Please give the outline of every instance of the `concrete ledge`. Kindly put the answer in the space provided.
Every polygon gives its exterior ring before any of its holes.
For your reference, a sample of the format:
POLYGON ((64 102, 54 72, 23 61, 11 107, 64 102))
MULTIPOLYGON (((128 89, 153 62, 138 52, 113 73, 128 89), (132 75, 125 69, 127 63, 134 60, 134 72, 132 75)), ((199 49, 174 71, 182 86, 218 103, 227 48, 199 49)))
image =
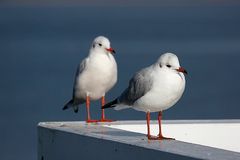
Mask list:
MULTIPOLYGON (((140 133, 131 132, 124 130, 121 127, 125 125, 138 132, 138 131, 134 129, 136 125, 140 125, 145 126, 145 121, 116 121, 118 122, 109 123, 87 124, 84 122, 43 122, 38 124, 38 160, 63 160, 86 159, 90 160, 94 159, 115 160, 119 160, 136 159, 141 160, 152 159, 150 160, 159 159, 201 159, 224 160, 233 160, 240 159, 240 153, 201 145, 183 142, 177 140, 171 141, 148 141, 145 135, 140 133), (116 129, 120 126, 121 129, 116 129)), ((167 128, 174 124, 178 125, 189 124, 204 124, 213 123, 217 124, 226 123, 240 124, 240 120, 224 121, 212 121, 164 121, 165 127, 167 128)), ((152 125, 153 129, 157 123, 153 120, 152 125)), ((173 133, 176 135, 179 133, 173 133)), ((239 142, 239 139, 235 140, 239 142)))

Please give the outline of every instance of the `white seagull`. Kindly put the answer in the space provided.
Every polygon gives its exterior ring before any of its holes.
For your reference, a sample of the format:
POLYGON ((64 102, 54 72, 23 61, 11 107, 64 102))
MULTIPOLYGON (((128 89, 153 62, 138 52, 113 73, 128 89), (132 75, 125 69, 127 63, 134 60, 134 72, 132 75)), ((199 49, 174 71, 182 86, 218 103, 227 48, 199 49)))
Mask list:
POLYGON ((78 108, 79 104, 82 104, 86 102, 87 113, 87 117, 86 121, 87 123, 96 122, 111 122, 112 120, 105 119, 104 110, 103 108, 102 111, 101 120, 92 120, 90 116, 90 100, 97 100, 101 98, 101 105, 104 106, 105 104, 105 94, 116 84, 117 80, 117 65, 115 60, 112 54, 115 53, 114 49, 110 47, 110 41, 105 36, 100 36, 95 38, 91 46, 88 57, 82 60, 78 67, 75 79, 72 98, 63 108, 63 110, 73 107, 74 111, 78 113, 78 108))
POLYGON ((132 108, 136 110, 146 112, 147 128, 147 135, 148 139, 152 140, 173 139, 162 136, 161 127, 162 111, 167 109, 173 106, 181 97, 185 89, 185 77, 183 73, 187 74, 187 72, 184 68, 180 66, 178 58, 175 54, 171 53, 166 53, 161 55, 157 62, 148 67, 143 69, 136 73, 130 81, 128 87, 118 98, 102 107, 103 108, 109 108, 113 107, 117 110, 128 108, 132 108), (159 112, 158 116, 159 130, 159 134, 157 137, 150 135, 150 112, 159 112))

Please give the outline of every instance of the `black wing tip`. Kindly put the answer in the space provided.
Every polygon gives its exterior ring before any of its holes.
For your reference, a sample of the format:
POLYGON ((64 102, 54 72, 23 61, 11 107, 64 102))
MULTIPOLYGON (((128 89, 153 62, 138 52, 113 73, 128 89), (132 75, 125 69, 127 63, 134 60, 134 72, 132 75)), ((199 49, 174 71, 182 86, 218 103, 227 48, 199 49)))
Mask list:
POLYGON ((66 104, 65 104, 63 108, 61 109, 63 110, 67 110, 65 109, 71 108, 69 107, 73 104, 73 100, 72 99, 66 104))
POLYGON ((68 106, 66 105, 61 109, 64 110, 68 109, 68 106))
POLYGON ((101 107, 103 109, 109 108, 113 108, 116 103, 117 105, 118 99, 116 99, 112 101, 101 107))

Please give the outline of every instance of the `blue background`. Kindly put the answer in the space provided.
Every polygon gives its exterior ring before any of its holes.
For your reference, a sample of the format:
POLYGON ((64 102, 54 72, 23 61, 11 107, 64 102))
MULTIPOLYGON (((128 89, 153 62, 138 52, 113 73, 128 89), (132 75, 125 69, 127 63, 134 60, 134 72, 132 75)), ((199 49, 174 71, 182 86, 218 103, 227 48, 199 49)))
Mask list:
MULTIPOLYGON (((68 121, 85 120, 86 116, 85 104, 81 106, 78 114, 74 114, 72 110, 62 111, 62 107, 71 97, 75 72, 78 64, 88 53, 92 40, 99 35, 107 36, 110 40, 112 46, 117 52, 115 57, 118 64, 119 78, 117 84, 107 95, 107 100, 111 100, 121 93, 127 86, 129 80, 134 73, 140 69, 154 63, 161 54, 167 52, 172 52, 178 55, 181 65, 188 70, 186 89, 182 99, 172 108, 164 112, 164 119, 240 119, 239 95, 240 87, 239 83, 240 53, 240 8, 239 3, 232 1, 209 2, 196 4, 190 3, 150 3, 146 4, 141 1, 140 5, 128 4, 109 5, 99 4, 94 5, 82 3, 61 4, 49 3, 40 4, 30 3, 6 3, 0 4, 0 102, 0 159, 6 160, 15 159, 35 159, 37 152, 37 123, 43 121, 68 121)), ((145 120, 145 113, 129 109, 120 111, 106 110, 107 117, 118 120, 145 120)), ((91 104, 92 118, 100 118, 100 100, 91 104)), ((152 119, 156 119, 157 114, 153 114, 152 119)))

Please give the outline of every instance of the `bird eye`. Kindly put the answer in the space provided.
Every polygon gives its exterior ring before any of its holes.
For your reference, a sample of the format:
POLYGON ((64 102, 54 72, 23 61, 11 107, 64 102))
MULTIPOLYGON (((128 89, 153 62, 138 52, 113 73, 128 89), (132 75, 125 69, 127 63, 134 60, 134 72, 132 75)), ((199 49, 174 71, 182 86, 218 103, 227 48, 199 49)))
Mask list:
POLYGON ((102 44, 100 43, 97 45, 102 46, 102 44))
POLYGON ((159 67, 162 68, 162 66, 163 65, 159 64, 159 67))
POLYGON ((172 66, 168 64, 169 65, 165 65, 169 68, 172 66))

